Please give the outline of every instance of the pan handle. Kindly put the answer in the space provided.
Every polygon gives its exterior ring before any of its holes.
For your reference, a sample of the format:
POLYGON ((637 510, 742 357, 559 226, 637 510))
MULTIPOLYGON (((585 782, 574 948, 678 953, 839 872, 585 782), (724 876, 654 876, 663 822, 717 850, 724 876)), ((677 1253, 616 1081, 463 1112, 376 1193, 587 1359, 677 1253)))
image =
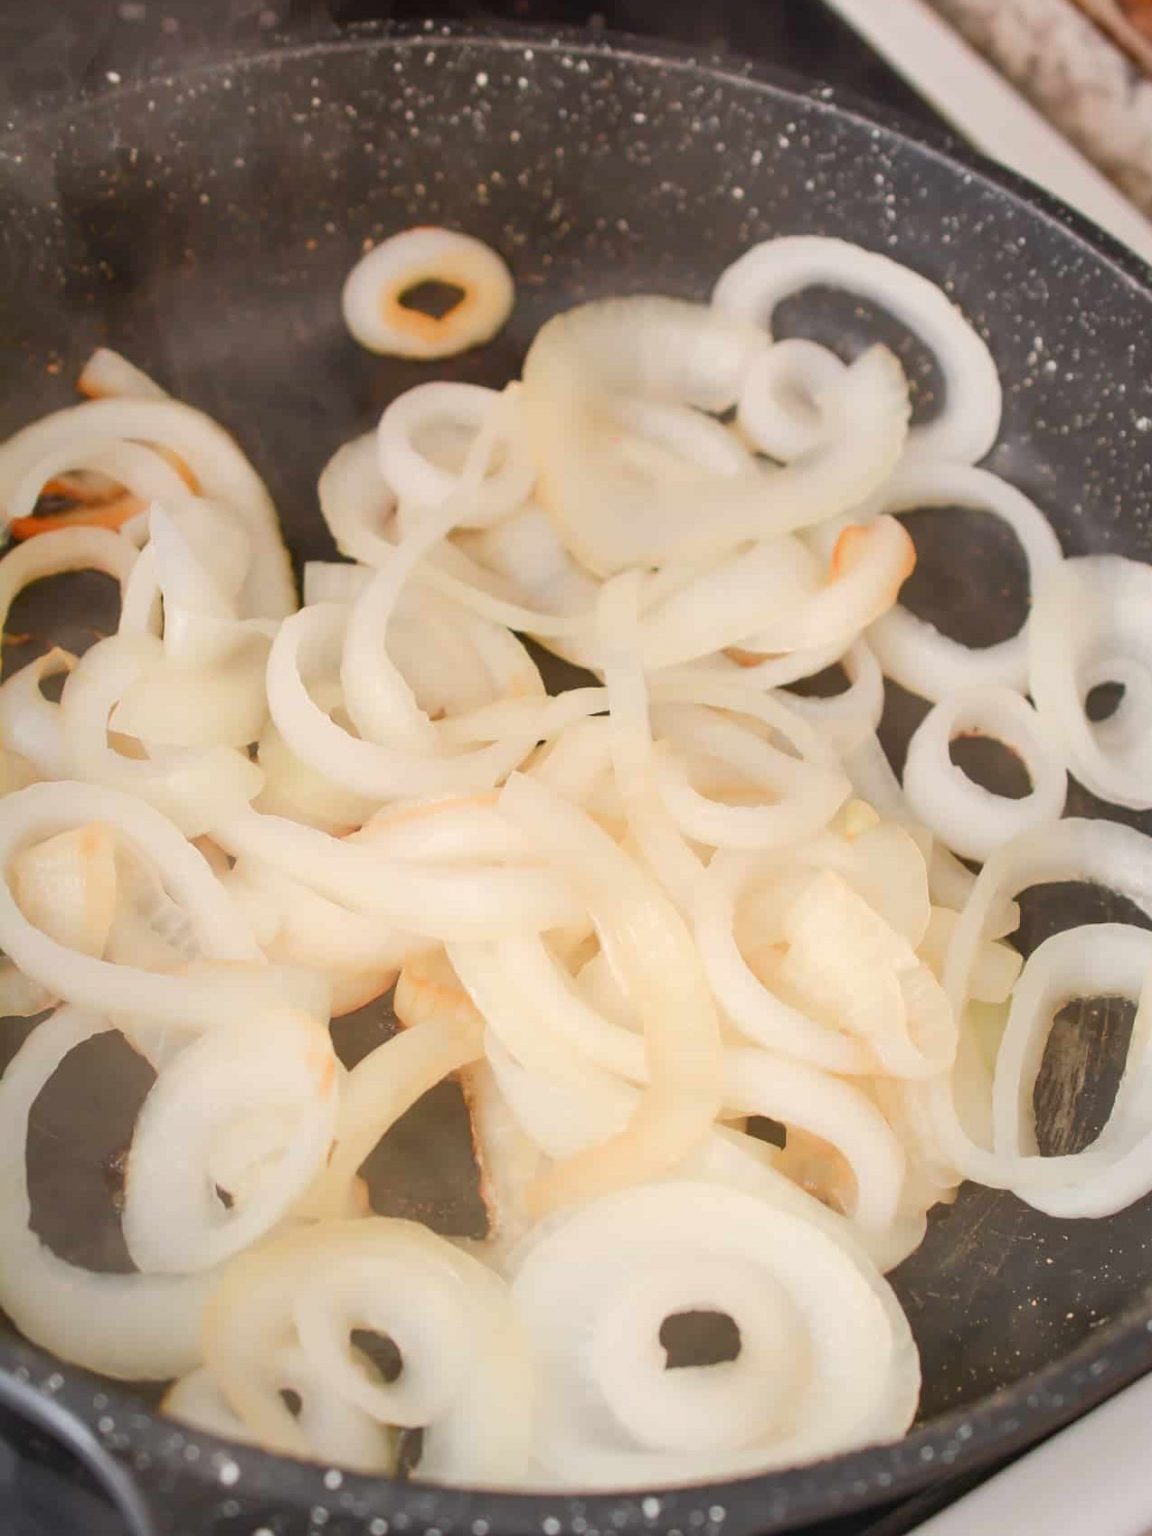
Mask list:
POLYGON ((0 1371, 0 1510, 21 1518, 21 1487, 31 1467, 44 1468, 47 1474, 36 1486, 36 1531, 52 1531, 54 1536, 87 1536, 92 1529, 94 1507, 110 1509, 119 1520, 115 1529, 129 1536, 155 1536, 155 1528, 145 1501, 129 1472, 109 1454, 89 1428, 60 1404, 9 1373, 0 1371), (79 1484, 90 1490, 79 1496, 83 1504, 71 1502, 79 1484), (45 1499, 60 1506, 45 1509, 45 1499))

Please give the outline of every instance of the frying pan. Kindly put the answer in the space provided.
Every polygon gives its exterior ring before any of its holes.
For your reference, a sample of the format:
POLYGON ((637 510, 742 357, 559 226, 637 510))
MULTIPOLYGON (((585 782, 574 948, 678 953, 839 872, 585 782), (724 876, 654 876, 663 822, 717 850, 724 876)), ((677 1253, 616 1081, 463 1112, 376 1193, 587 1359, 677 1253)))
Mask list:
MULTIPOLYGON (((365 242, 419 220, 460 226, 502 250, 515 271, 520 299, 508 329, 487 347, 436 370, 458 379, 499 384, 517 369, 531 334, 555 309, 601 294, 649 290, 704 297, 719 270, 755 239, 800 231, 847 237, 900 258, 944 284, 988 337, 1007 387, 1003 434, 990 463, 1046 509, 1068 551, 1113 551, 1152 560, 1152 402, 1149 391, 1152 286, 1134 259, 1026 185, 822 90, 759 68, 716 65, 573 37, 435 29, 352 37, 241 58, 82 102, 0 139, 0 338, 6 363, 0 430, 6 432, 68 399, 67 380, 94 344, 108 341, 235 430, 272 487, 296 558, 332 556, 313 493, 318 469, 340 442, 369 427, 391 395, 427 377, 421 365, 369 358, 347 340, 338 313, 339 282, 365 242)), ((919 1425, 903 1443, 720 1486, 620 1498, 475 1494, 329 1472, 195 1434, 154 1414, 155 1392, 103 1382, 29 1347, 0 1319, 0 1401, 66 1442, 118 1499, 134 1533, 472 1533, 778 1533, 906 1495, 1023 1447, 1152 1365, 1147 1202, 1102 1222, 1059 1223, 1003 1195, 967 1186, 894 1278, 924 1355, 925 1389, 919 1425)), ((60 1251, 112 1269, 125 1263, 115 1233, 103 1174, 146 1084, 126 1052, 109 1065, 86 1060, 45 1093, 29 1145, 30 1177, 40 1231, 60 1251)), ((1014 627, 1024 594, 1012 552, 990 541, 978 518, 922 513, 910 520, 923 557, 908 600, 958 635, 985 644, 1014 627)), ((1080 1145, 1098 1124, 1124 1047, 1125 1011, 1097 1001, 1060 1025, 1041 1082, 1043 1132, 1051 1149, 1080 1145)), ((384 1209, 415 1208, 448 1230, 468 1230, 478 1211, 451 1186, 450 1144, 467 1136, 448 1088, 412 1114, 377 1183, 384 1209)), ((787 306, 784 327, 855 349, 880 334, 898 345, 929 414, 936 386, 932 365, 890 322, 841 295, 813 291, 787 306)), ((79 645, 99 617, 99 579, 77 577, 32 593, 10 627, 79 645)), ((1024 948, 1069 922, 1116 915, 1104 894, 1064 885, 1025 905, 1024 948)), ((884 723, 897 762, 918 706, 894 694, 884 723)), ((389 1026, 370 1016, 341 1029, 341 1048, 353 1057, 389 1026)), ((1078 813, 1104 811, 1074 790, 1078 813)), ((5 1025, 4 1055, 20 1032, 5 1025)))

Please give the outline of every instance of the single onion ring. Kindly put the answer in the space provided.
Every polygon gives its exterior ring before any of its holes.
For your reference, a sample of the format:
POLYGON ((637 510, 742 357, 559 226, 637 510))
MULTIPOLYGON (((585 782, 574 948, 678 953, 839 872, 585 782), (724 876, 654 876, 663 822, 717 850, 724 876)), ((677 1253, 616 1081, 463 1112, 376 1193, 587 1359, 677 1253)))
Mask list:
POLYGON ((1030 688, 1044 730, 1065 755, 1071 772, 1091 791, 1107 801, 1135 809, 1152 808, 1152 708, 1148 697, 1152 684, 1152 572, 1144 563, 1117 556, 1092 556, 1066 560, 1046 574, 1035 593, 1030 623, 1030 688), (1084 704, 1094 685, 1121 682, 1126 690, 1114 715, 1097 724, 1088 719, 1084 704))
MULTIPOLYGON (((1025 692, 1028 680, 1028 619, 1016 636, 989 646, 974 649, 942 634, 935 626, 899 605, 872 625, 868 637, 886 674, 907 689, 936 702, 956 688, 980 684, 1001 685, 1025 692)), ((1046 573, 1061 560, 1060 544, 1047 518, 1022 492, 986 471, 958 464, 912 463, 905 465, 864 509, 870 515, 898 514, 926 507, 955 505, 996 516, 1006 523, 1018 539, 1027 564, 1030 589, 1035 597, 1046 573)))
POLYGON ((737 407, 737 423, 743 435, 756 449, 784 464, 820 447, 833 424, 825 404, 827 393, 841 383, 846 366, 833 351, 807 339, 791 338, 775 343, 753 360, 744 379, 737 407))
POLYGON ((308 1015, 279 1009, 235 1026, 212 1030, 188 1046, 161 1071, 140 1112, 127 1164, 122 1222, 128 1250, 137 1267, 147 1273, 186 1273, 212 1268, 254 1242, 283 1217, 319 1172, 332 1142, 337 1110, 336 1060, 326 1028, 308 1015), (232 1189, 233 1204, 226 1211, 215 1191, 209 1165, 214 1139, 242 1117, 272 1110, 283 1120, 280 1154, 260 1170, 247 1199, 232 1189))
POLYGON ((474 237, 441 228, 420 225, 393 236, 368 251, 352 269, 344 284, 341 300, 344 321, 355 340, 371 352, 427 360, 451 356, 488 341, 506 322, 515 301, 515 288, 507 265, 493 249, 474 237), (429 281, 462 289, 462 297, 443 315, 438 318, 403 304, 404 294, 429 281))
POLYGON ((770 329, 777 305, 789 297, 815 285, 841 288, 880 304, 910 328, 933 351, 945 380, 945 400, 933 420, 912 428, 908 447, 919 456, 973 463, 985 457, 997 439, 1002 407, 1002 390, 998 371, 987 345, 959 309, 935 283, 890 258, 845 241, 817 236, 792 236, 768 240, 749 249, 720 275, 713 292, 713 304, 728 316, 754 321, 770 329))
POLYGON ((1035 711, 1019 694, 1007 688, 987 687, 954 692, 935 705, 915 732, 908 747, 903 778, 904 793, 915 816, 958 855, 980 861, 1024 830, 1058 821, 1064 809, 1068 774, 1044 734, 1035 711), (1028 795, 1014 799, 979 786, 949 758, 949 745, 954 738, 974 735, 999 741, 1022 761, 1033 784, 1028 795))
POLYGON ((546 1480, 583 1488, 658 1486, 748 1474, 807 1461, 902 1434, 912 1419, 919 1385, 918 1361, 907 1323, 891 1291, 870 1263, 809 1222, 739 1190, 710 1183, 677 1182, 620 1191, 529 1237, 517 1264, 511 1291, 540 1363, 539 1398, 534 1427, 533 1458, 546 1480), (739 1359, 720 1366, 669 1371, 658 1333, 667 1315, 718 1308, 734 1318, 743 1341, 739 1359))
POLYGON ((62 1008, 31 1033, 0 1079, 0 1304, 25 1336, 59 1358, 120 1379, 164 1380, 192 1369, 200 1361, 200 1327, 207 1286, 205 1277, 97 1273, 69 1264, 46 1247, 32 1229, 26 1150, 30 1114, 38 1097, 66 1056, 87 1040, 111 1028, 105 1020, 74 1008, 62 1008))
POLYGON ((231 1264, 209 1301, 204 1330, 205 1362, 230 1407, 262 1445, 290 1455, 309 1456, 307 1437, 280 1397, 281 1350, 297 1341, 317 1381, 383 1423, 426 1427, 420 1473, 437 1481, 486 1486, 519 1482, 526 1470, 531 1396, 530 1361, 503 1282, 481 1262, 415 1223, 376 1217, 344 1222, 330 1222, 282 1236, 248 1251, 231 1264), (394 1337, 403 1357, 403 1372, 394 1384, 372 1379, 349 1338, 360 1327, 394 1337))
POLYGON ((376 433, 380 474, 401 500, 420 508, 438 508, 460 489, 468 474, 439 464, 418 446, 418 436, 439 425, 464 428, 473 441, 487 430, 493 437, 482 462, 476 466, 477 484, 468 486, 458 521, 460 527, 484 528, 524 503, 530 495, 537 472, 524 441, 518 414, 507 394, 477 385, 437 382, 417 386, 396 397, 384 410, 376 433), (494 447, 502 448, 502 458, 494 460, 494 447))

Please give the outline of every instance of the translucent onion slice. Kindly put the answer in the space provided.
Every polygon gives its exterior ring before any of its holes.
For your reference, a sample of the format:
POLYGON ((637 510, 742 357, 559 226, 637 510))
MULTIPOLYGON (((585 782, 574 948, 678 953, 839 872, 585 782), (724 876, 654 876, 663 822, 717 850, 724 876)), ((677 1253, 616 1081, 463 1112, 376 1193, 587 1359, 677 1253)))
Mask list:
POLYGON ((312 698, 305 680, 305 671, 322 671, 333 662, 342 642, 347 614, 339 605, 327 604, 300 611, 282 623, 268 660, 267 685, 269 709, 281 738, 296 758, 339 789, 376 801, 427 793, 450 793, 492 787, 525 757, 535 743, 534 733, 522 730, 490 746, 452 756, 417 752, 357 738, 330 717, 312 698))
POLYGON ((44 1245, 32 1229, 26 1157, 29 1118, 37 1098, 70 1052, 109 1027, 100 1017, 65 1007, 34 1030, 0 1078, 0 1304, 25 1336, 61 1359, 119 1379, 163 1380, 190 1371, 201 1359, 200 1327, 207 1286, 205 1278, 93 1273, 65 1262, 44 1245))
MULTIPOLYGON (((274 1376, 281 1392, 294 1394, 300 1405, 297 1418, 312 1460, 370 1474, 392 1474, 395 1469, 395 1436, 330 1387, 298 1348, 285 1348, 275 1361, 274 1376)), ((256 1442, 243 1422, 233 1413, 208 1370, 201 1368, 178 1380, 164 1397, 160 1410, 168 1417, 197 1429, 243 1445, 256 1442)))
POLYGON ((92 401, 54 413, 23 429, 0 447, 0 504, 6 506, 22 477, 46 455, 67 448, 75 439, 90 435, 152 444, 175 453, 189 467, 206 497, 236 512, 250 534, 255 554, 244 584, 246 612, 256 616, 281 617, 296 605, 289 561, 282 541, 273 506, 264 485, 232 437, 208 417, 177 400, 110 398, 92 401))
POLYGON ((347 1223, 329 1223, 258 1246, 235 1261, 210 1299, 205 1330, 206 1363, 229 1406, 263 1445, 301 1457, 310 1454, 306 1436, 280 1398, 278 1356, 298 1342, 318 1382, 381 1421, 425 1428, 421 1474, 437 1481, 484 1486, 516 1484, 527 1466, 531 1384, 527 1351, 504 1285, 489 1269, 443 1239, 410 1222, 375 1218, 347 1223), (393 1385, 371 1377, 351 1345, 351 1334, 360 1327, 393 1337, 403 1357, 403 1371, 393 1385))
POLYGON ((183 1273, 211 1269, 258 1239, 286 1214, 317 1174, 328 1153, 337 1117, 336 1060, 326 1028, 306 1015, 285 1011, 266 1014, 232 1029, 214 1030, 191 1044, 161 1072, 138 1117, 126 1172, 123 1228, 130 1255, 142 1272, 183 1273), (281 1154, 263 1169, 244 1199, 233 1189, 233 1203, 227 1210, 219 1200, 209 1166, 213 1140, 236 1120, 273 1110, 290 1131, 281 1154))
POLYGON ((24 917, 64 948, 98 958, 104 953, 114 916, 117 898, 117 876, 114 833, 107 825, 95 822, 56 834, 17 853, 8 870, 12 891, 24 917))
MULTIPOLYGON (((327 1165, 300 1208, 300 1215, 336 1210, 346 1201, 363 1162, 389 1130, 420 1097, 446 1077, 475 1061, 482 1054, 481 1027, 473 1017, 447 1017, 441 1009, 377 1046, 352 1069, 342 1087, 334 1146, 327 1165)), ((412 1017, 401 997, 396 1004, 399 1016, 412 1017)))
POLYGON ((98 347, 91 354, 77 379, 77 387, 80 393, 91 399, 111 398, 167 399, 167 392, 146 373, 123 356, 110 348, 98 347))
POLYGON ((384 411, 376 434, 380 473, 401 500, 420 508, 440 507, 461 485, 462 474, 434 461, 418 444, 445 426, 467 435, 470 441, 485 429, 494 430, 494 451, 459 520, 463 527, 486 527, 523 504, 532 492, 536 470, 522 438, 518 414, 511 400, 499 391, 468 384, 439 382, 419 385, 396 397, 384 411))
POLYGON ((996 365, 986 344, 962 313, 935 283, 890 258, 842 240, 813 236, 790 236, 766 241, 749 249, 720 275, 713 293, 713 304, 724 313, 771 329, 775 311, 783 300, 814 286, 840 288, 880 305, 908 327, 934 354, 944 379, 945 399, 930 421, 913 429, 909 445, 918 456, 973 463, 985 457, 997 439, 1002 407, 1002 389, 996 365))
MULTIPOLYGON (((986 647, 972 648, 950 638, 903 607, 897 607, 873 624, 868 637, 886 674, 906 688, 936 702, 958 688, 980 685, 1001 686, 1024 692, 1028 681, 1028 620, 1017 635, 986 647)), ((868 505, 867 511, 878 515, 897 514, 927 507, 953 505, 999 517, 1019 539, 1028 570, 1030 590, 1035 597, 1047 572, 1058 564, 1062 553, 1054 531, 1042 512, 1017 489, 988 472, 963 465, 918 463, 906 464, 868 505)))
POLYGON ((1125 1208, 1152 1189, 1152 1118, 1147 1084, 1152 1081, 1147 1040, 1147 987, 1152 968, 1152 936, 1145 930, 1123 924, 1091 924, 1057 933, 1040 945, 1027 959, 1013 995, 1006 1027, 996 1056, 993 1101, 994 1146, 998 1152, 1011 1158, 1039 1158, 1033 1097, 1054 1015, 1064 1004, 1078 998, 1116 996, 1140 999, 1142 1012, 1133 1031, 1124 1079, 1108 1122, 1084 1159, 1065 1158, 1069 1176, 1057 1188, 1030 1189, 1026 1175, 1015 1187, 1022 1198, 1047 1213, 1064 1218, 1105 1216, 1125 1208))
POLYGON ((460 232, 421 225, 396 234, 370 249, 354 266, 344 284, 341 303, 345 323, 355 340, 372 352, 429 360, 451 356, 488 341, 505 323, 512 309, 515 295, 512 277, 503 259, 484 242, 460 232), (404 304, 405 294, 425 283, 436 283, 460 290, 461 296, 443 315, 436 316, 404 304))
POLYGON ((605 397, 636 395, 716 410, 729 407, 760 344, 753 328, 681 301, 644 297, 587 305, 555 318, 540 330, 524 364, 523 409, 540 468, 540 498, 556 521, 566 545, 587 568, 602 577, 632 566, 725 553, 743 542, 815 523, 844 511, 870 496, 895 468, 907 433, 907 385, 896 358, 878 347, 848 368, 835 404, 837 430, 820 449, 783 470, 769 472, 751 462, 738 474, 717 475, 686 463, 682 477, 643 475, 622 457, 606 416, 605 397), (698 514, 705 499, 710 509, 707 519, 698 514))
POLYGON ((157 871, 174 900, 183 907, 206 960, 225 963, 178 975, 165 975, 88 956, 56 942, 25 918, 6 881, 0 884, 0 947, 28 977, 65 999, 113 1016, 140 1017, 198 1029, 211 1028, 227 1016, 243 1017, 251 1008, 282 1003, 294 992, 301 1001, 317 994, 305 974, 268 968, 239 911, 202 857, 160 813, 133 797, 87 784, 63 782, 34 785, 0 799, 0 867, 7 873, 15 856, 24 848, 63 831, 94 822, 106 824, 157 871))
POLYGON ((532 1455, 550 1486, 631 1488, 687 1483, 792 1465, 903 1433, 914 1412, 919 1380, 915 1349, 901 1309, 875 1270, 809 1223, 736 1190, 703 1183, 675 1183, 617 1192, 538 1232, 527 1245, 513 1281, 513 1294, 542 1370, 532 1455), (669 1371, 658 1334, 667 1315, 717 1309, 733 1317, 742 1335, 741 1357, 727 1365, 669 1371))
POLYGON ((754 359, 745 377, 737 407, 737 423, 742 434, 757 450, 785 464, 823 445, 834 423, 826 401, 842 383, 846 365, 831 350, 803 338, 791 338, 774 343, 754 359))
POLYGON ((1152 807, 1152 706, 1149 699, 1152 683, 1152 576, 1145 564, 1117 556, 1091 556, 1067 560, 1047 571, 1035 592, 1029 627, 1030 655, 1029 686, 1045 732, 1066 756, 1070 771, 1088 788, 1106 801, 1136 809, 1152 807), (1116 712, 1102 723, 1091 722, 1085 710, 1090 689, 1107 682, 1120 683, 1125 689, 1116 712))
POLYGON ((996 849, 1024 830, 1056 822, 1063 813, 1068 783, 1065 768, 1044 735, 1035 711, 1020 695, 1007 688, 987 687, 953 693, 931 709, 909 742, 903 777, 903 791, 913 814, 957 855, 983 861, 996 849), (951 740, 969 735, 997 740, 1022 761, 1031 781, 1031 792, 1017 799, 997 794, 978 784, 949 758, 951 740))
POLYGON ((215 828, 215 838, 233 854, 257 859, 307 885, 330 899, 406 932, 441 941, 503 937, 507 932, 544 930, 580 919, 580 909, 561 879, 535 862, 501 864, 478 859, 470 864, 467 847, 458 851, 457 864, 425 865, 414 859, 390 858, 371 846, 333 839, 324 834, 277 817, 252 814, 215 828))
MULTIPOLYGON (((1058 881, 1088 881, 1119 893, 1152 917, 1152 840, 1135 830, 1117 823, 1070 818, 1022 835, 992 855, 985 864, 957 921, 945 963, 944 986, 957 1012, 973 992, 973 973, 984 943, 994 929, 991 920, 1002 902, 1030 887, 1058 881)), ((1018 1158, 974 1144, 958 1118, 953 1087, 947 1076, 927 1085, 917 1109, 919 1132, 941 1161, 994 1188, 1012 1188, 1024 1198, 1088 1178, 1110 1162, 1107 1147, 1091 1147, 1076 1155, 1018 1158)))
POLYGON ((18 753, 36 768, 39 774, 47 778, 65 778, 69 770, 69 761, 58 704, 50 702, 42 693, 42 685, 51 678, 70 673, 77 659, 65 650, 54 648, 20 668, 0 686, 0 734, 7 748, 18 753))
POLYGON ((865 641, 859 639, 839 658, 848 680, 848 687, 833 696, 804 695, 790 690, 785 701, 794 712, 809 720, 840 754, 848 753, 877 730, 883 713, 884 701, 883 673, 871 649, 865 641))
MULTIPOLYGON (((34 582, 57 574, 90 569, 110 576, 124 588, 137 557, 135 547, 120 534, 103 529, 78 527, 59 530, 8 550, 0 561, 0 631, 5 627, 12 604, 21 591, 34 582)), ((0 466, 4 449, 0 448, 0 466)))
POLYGON ((149 757, 129 757, 109 743, 109 723, 115 708, 135 683, 163 664, 162 643, 149 635, 123 635, 99 642, 86 652, 68 678, 60 704, 71 773, 78 778, 131 793, 176 822, 189 838, 201 835, 254 799, 264 780, 259 768, 238 750, 229 747, 183 748, 159 747, 149 757))
POLYGON ((103 478, 123 488, 126 497, 98 510, 98 515, 105 516, 113 509, 118 517, 132 508, 139 513, 153 500, 162 500, 174 506, 188 500, 190 492, 183 478, 162 454, 141 443, 124 441, 112 436, 80 432, 29 465, 7 491, 6 512, 17 533, 33 531, 15 527, 30 518, 46 487, 68 470, 103 478))
POLYGON ((632 1120, 621 1134, 563 1164, 548 1174, 536 1193, 540 1207, 581 1199, 670 1169, 702 1141, 717 1111, 720 1093, 720 1041, 714 1007, 691 937, 678 913, 652 880, 587 816, 524 776, 513 776, 500 795, 501 809, 568 874, 588 907, 645 1035, 649 1082, 632 1120))

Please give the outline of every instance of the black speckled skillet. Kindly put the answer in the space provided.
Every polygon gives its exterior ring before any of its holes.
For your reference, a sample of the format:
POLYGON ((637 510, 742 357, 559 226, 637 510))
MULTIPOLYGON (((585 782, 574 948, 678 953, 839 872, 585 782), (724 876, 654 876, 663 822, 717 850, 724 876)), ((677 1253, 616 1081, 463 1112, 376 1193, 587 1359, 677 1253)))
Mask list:
MULTIPOLYGON (((554 310, 591 295, 650 289, 704 297, 718 271, 752 241, 783 231, 837 234, 900 257, 946 285, 988 337, 1008 388, 1003 433, 991 463, 1045 507, 1067 547, 1152 558, 1152 294, 1146 270, 1081 221, 1019 182, 819 91, 769 73, 563 38, 426 33, 367 37, 240 59, 86 102, 0 139, 0 334, 5 367, 0 431, 66 401, 66 381, 93 344, 108 340, 235 429, 272 486, 298 558, 330 551, 312 494, 318 468, 339 442, 370 424, 390 394, 426 376, 421 367, 373 359, 354 348, 339 323, 339 281, 365 241, 416 221, 459 225, 502 249, 516 273, 520 299, 509 329, 489 347, 449 365, 452 377, 498 382, 515 369, 532 332, 554 310)), ((896 1278, 922 1349, 926 1383, 920 1425, 906 1441, 807 1468, 721 1486, 623 1499, 477 1495, 348 1476, 225 1445, 158 1419, 144 1397, 53 1361, 0 1324, 2 1403, 29 1406, 114 1486, 138 1533, 441 1533, 445 1536, 579 1536, 646 1529, 704 1536, 788 1530, 902 1496, 1026 1445, 1152 1364, 1147 1204, 1100 1223, 1048 1222, 1007 1197, 967 1188, 896 1278)), ((1010 555, 980 542, 970 518, 921 520, 917 606, 978 643, 1010 629, 1020 579, 1010 555)), ((1082 1135, 1063 1110, 1062 1089, 1086 1070, 1106 1080, 1125 1028, 1120 1014, 1098 1009, 1067 1029, 1046 1076, 1056 1135, 1082 1135)), ((41 1231, 63 1248, 82 1223, 74 1169, 31 1149, 41 1231)), ((816 292, 789 306, 794 328, 862 344, 877 324, 852 304, 816 292)), ((81 628, 81 590, 30 604, 13 629, 81 628)), ((1073 917, 1084 896, 1066 890, 1027 911, 1025 943, 1073 917)), ((55 1102, 72 1135, 94 1090, 84 1082, 55 1102)), ((913 710, 897 699, 886 723, 897 756, 913 710)), ((904 349, 930 411, 932 368, 904 349)))

